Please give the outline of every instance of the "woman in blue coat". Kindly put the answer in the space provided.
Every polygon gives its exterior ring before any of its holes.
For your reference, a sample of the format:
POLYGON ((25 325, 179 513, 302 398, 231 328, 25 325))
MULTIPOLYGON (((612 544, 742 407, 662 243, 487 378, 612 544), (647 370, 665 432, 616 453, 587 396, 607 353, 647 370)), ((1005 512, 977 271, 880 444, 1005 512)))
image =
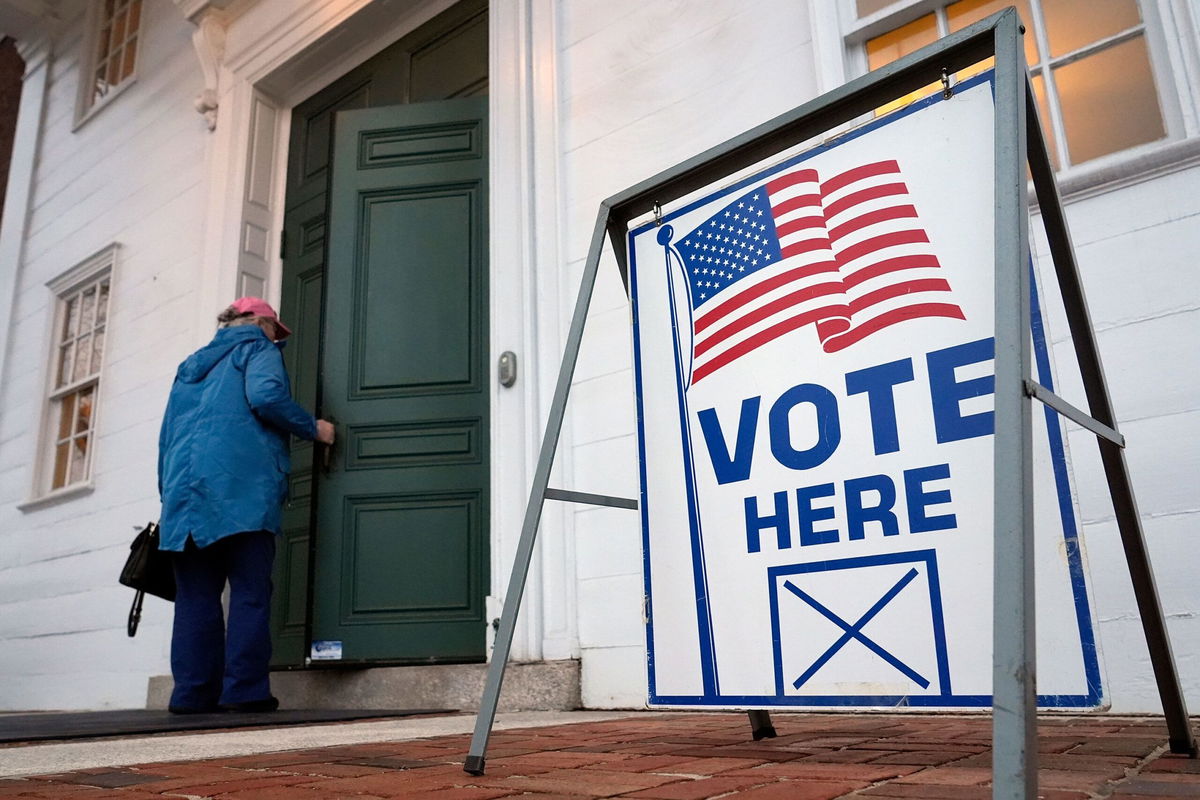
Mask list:
POLYGON ((290 436, 333 444, 333 424, 318 420, 293 401, 280 349, 289 333, 269 304, 258 298, 240 298, 217 317, 221 325, 212 341, 180 364, 169 398, 159 442, 159 488, 162 501, 160 548, 173 552, 177 586, 171 656, 174 690, 168 707, 174 713, 199 713, 218 710, 269 711, 279 706, 269 688, 271 570, 287 487, 290 436), (221 596, 227 581, 230 589, 228 623, 224 619, 221 596))

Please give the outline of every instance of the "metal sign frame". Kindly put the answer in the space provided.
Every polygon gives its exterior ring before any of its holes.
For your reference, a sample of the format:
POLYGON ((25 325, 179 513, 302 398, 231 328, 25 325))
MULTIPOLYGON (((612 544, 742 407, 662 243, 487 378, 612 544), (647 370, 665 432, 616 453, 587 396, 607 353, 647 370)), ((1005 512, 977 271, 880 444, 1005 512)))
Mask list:
MULTIPOLYGON (((1054 174, 1040 126, 1021 39, 1024 29, 1015 9, 1009 8, 815 99, 603 201, 599 209, 532 486, 465 770, 481 775, 542 509, 546 499, 637 509, 636 500, 548 488, 548 483, 606 235, 610 240, 626 288, 629 268, 623 240, 631 220, 870 112, 884 104, 988 58, 995 56, 995 279, 994 585, 1012 590, 993 594, 993 798, 1023 800, 1037 796, 1032 454, 1032 400, 1038 400, 1096 435, 1168 728, 1170 751, 1198 756, 1153 576, 1116 422, 1054 174), (1082 376, 1089 412, 1075 407, 1032 379, 1028 195, 1024 170, 1028 164, 1082 376)), ((749 712, 755 739, 775 735, 766 711, 749 712)))

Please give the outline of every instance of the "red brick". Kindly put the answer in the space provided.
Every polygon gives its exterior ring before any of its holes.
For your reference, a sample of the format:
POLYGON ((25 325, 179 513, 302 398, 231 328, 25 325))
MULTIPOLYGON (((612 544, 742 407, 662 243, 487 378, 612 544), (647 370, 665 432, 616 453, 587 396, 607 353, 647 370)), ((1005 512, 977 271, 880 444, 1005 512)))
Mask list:
MULTIPOLYGON (((668 768, 653 770, 661 774, 711 776, 732 770, 752 768, 764 763, 762 759, 731 758, 716 757, 710 758, 684 760, 668 768)), ((622 762, 613 767, 624 770, 626 765, 622 762)))
MULTIPOLYGON (((1151 773, 1155 774, 1162 773, 1183 773, 1200 775, 1200 759, 1192 759, 1185 756, 1168 753, 1148 763, 1142 770, 1143 774, 1151 773)), ((1196 782, 1200 783, 1199 777, 1196 782)))
POLYGON ((311 776, 301 775, 281 775, 255 776, 255 772, 229 780, 202 782, 193 781, 180 785, 181 781, 172 781, 169 786, 165 782, 161 784, 143 785, 144 789, 156 792, 207 797, 237 791, 255 789, 271 789, 312 781, 311 776))
POLYGON ((871 761, 872 764, 891 764, 921 766, 935 766, 955 762, 961 763, 963 759, 971 757, 972 754, 961 751, 954 752, 940 751, 923 751, 915 750, 881 756, 871 761))
POLYGON ((737 795, 738 800, 834 800, 860 787, 853 784, 806 781, 784 781, 767 785, 741 792, 737 795))
POLYGON ((869 784, 910 774, 918 771, 920 767, 901 765, 853 764, 825 764, 807 761, 782 764, 769 764, 748 769, 733 770, 727 773, 730 776, 767 776, 809 780, 858 781, 869 784))
POLYGON ((657 800, 700 800, 725 795, 769 783, 773 783, 776 779, 763 779, 746 777, 736 778, 719 776, 668 784, 624 795, 622 797, 645 798, 653 798, 657 800))
POLYGON ((333 778, 340 777, 360 777, 365 775, 385 773, 392 771, 386 768, 340 763, 319 763, 310 762, 277 767, 276 771, 286 772, 290 774, 333 778))
POLYGON ((487 768, 500 765, 516 768, 527 766, 567 769, 614 762, 622 762, 625 757, 619 754, 603 753, 587 753, 550 751, 509 757, 495 758, 489 756, 487 760, 487 768))
POLYGON ((1119 787, 1120 791, 1113 794, 1125 800, 1132 796, 1144 796, 1157 798, 1172 797, 1181 797, 1196 798, 1200 795, 1195 784, 1179 783, 1140 778, 1133 778, 1119 787))
POLYGON ((857 795, 882 800, 992 800, 992 788, 979 786, 944 786, 901 784, 891 783, 863 790, 857 795))
POLYGON ((584 769, 614 769, 626 772, 673 772, 676 765, 693 761, 695 760, 685 756, 659 755, 636 755, 620 754, 625 757, 617 762, 586 766, 584 769))
MULTIPOLYGON (((257 788, 228 793, 219 795, 220 800, 332 800, 346 796, 331 794, 323 791, 294 786, 286 786, 273 788, 257 788)), ((354 800, 385 800, 378 795, 354 794, 354 800)), ((163 796, 158 796, 158 800, 163 800, 163 796)))
POLYGON ((1040 787, 1048 789, 1057 789, 1083 791, 1098 791, 1113 782, 1124 778, 1124 770, 1120 768, 1106 771, 1070 771, 1047 769, 1038 769, 1038 783, 1040 787))
POLYGON ((560 770, 535 776, 506 778, 500 784, 520 790, 582 795, 593 797, 608 797, 680 781, 681 778, 643 773, 627 773, 595 769, 591 770, 560 770))
POLYGON ((1129 756, 1137 758, 1143 758, 1166 743, 1165 738, 1140 738, 1121 736, 1109 738, 1091 738, 1068 752, 1072 754, 1129 756))
POLYGON ((976 768, 942 767, 940 768, 928 768, 914 774, 895 779, 897 783, 909 783, 918 784, 964 786, 981 785, 991 781, 992 773, 990 769, 976 768))

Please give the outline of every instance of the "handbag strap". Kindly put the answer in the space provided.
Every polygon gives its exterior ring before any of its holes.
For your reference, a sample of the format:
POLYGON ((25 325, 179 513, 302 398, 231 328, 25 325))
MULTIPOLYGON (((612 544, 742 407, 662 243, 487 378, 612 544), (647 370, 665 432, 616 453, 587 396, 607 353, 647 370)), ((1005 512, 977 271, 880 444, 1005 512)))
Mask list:
POLYGON ((142 613, 142 609, 145 592, 139 589, 135 594, 127 622, 127 636, 134 637, 137 631, 142 613))

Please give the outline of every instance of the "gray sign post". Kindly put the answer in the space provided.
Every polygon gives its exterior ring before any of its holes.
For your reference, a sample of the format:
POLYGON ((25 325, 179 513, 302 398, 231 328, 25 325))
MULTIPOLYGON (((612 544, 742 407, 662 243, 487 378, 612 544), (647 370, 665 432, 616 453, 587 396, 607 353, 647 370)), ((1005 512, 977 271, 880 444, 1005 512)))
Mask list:
MULTIPOLYGON (((636 500, 549 488, 548 483, 606 234, 610 240, 624 281, 629 282, 624 238, 631 220, 835 128, 939 79, 952 91, 946 76, 995 56, 995 356, 994 545, 993 798, 1027 800, 1037 796, 1034 576, 1032 505, 1032 400, 1039 401, 1096 434, 1164 710, 1172 752, 1198 756, 1149 561, 1118 431, 1053 172, 1037 118, 1037 107, 1024 59, 1021 22, 1012 7, 847 84, 605 200, 600 205, 542 445, 465 770, 481 775, 543 505, 549 499, 637 509, 636 500), (1086 392, 1088 412, 1075 407, 1033 380, 1029 339, 1031 294, 1026 165, 1031 174, 1086 392)), ((766 711, 751 711, 754 738, 775 735, 766 711)))

